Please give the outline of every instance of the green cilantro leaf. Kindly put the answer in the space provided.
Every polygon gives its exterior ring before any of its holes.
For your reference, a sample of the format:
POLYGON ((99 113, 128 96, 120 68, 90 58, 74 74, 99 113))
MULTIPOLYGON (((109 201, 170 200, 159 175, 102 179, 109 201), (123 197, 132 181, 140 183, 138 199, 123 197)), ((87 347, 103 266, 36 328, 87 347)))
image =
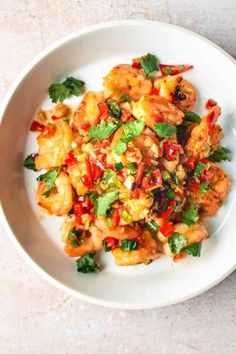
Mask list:
POLYGON ((200 241, 199 243, 195 243, 191 245, 184 248, 183 251, 188 254, 193 256, 194 257, 200 257, 202 245, 200 241))
POLYGON ((55 181, 57 177, 59 170, 57 167, 56 169, 52 169, 47 172, 44 174, 40 175, 37 179, 37 181, 42 182, 42 181, 46 184, 47 190, 42 194, 45 195, 47 197, 49 197, 51 191, 54 187, 55 185, 55 181))
POLYGON ((122 162, 119 162, 114 165, 116 170, 117 171, 121 171, 122 170, 124 166, 122 162))
POLYGON ((48 89, 49 96, 51 99, 53 103, 62 102, 66 99, 70 97, 70 89, 65 86, 64 84, 60 83, 55 83, 57 84, 52 84, 48 89))
POLYGON ((31 155, 28 155, 25 159, 23 163, 23 166, 27 168, 28 169, 35 171, 38 171, 36 170, 35 161, 35 155, 33 154, 29 154, 31 155))
POLYGON ((138 242, 137 240, 123 239, 121 243, 121 250, 124 251, 128 251, 137 250, 138 248, 138 242))
POLYGON ((185 211, 183 212, 182 217, 183 222, 189 226, 192 224, 197 222, 199 218, 198 215, 198 208, 192 203, 189 208, 185 211))
POLYGON ((193 122, 199 124, 201 121, 201 117, 193 112, 189 111, 190 112, 186 112, 184 118, 184 120, 191 122, 193 122))
POLYGON ((209 189, 209 183, 207 182, 202 182, 199 186, 199 190, 200 194, 202 194, 206 193, 209 189))
POLYGON ((112 192, 104 193, 102 196, 98 197, 94 204, 94 212, 96 216, 102 216, 106 215, 107 210, 109 209, 111 204, 117 199, 118 199, 118 192, 114 191, 110 191, 112 192))
POLYGON ((104 120, 103 120, 96 126, 92 126, 88 131, 88 135, 93 138, 100 139, 106 139, 111 135, 114 133, 117 128, 117 125, 111 121, 108 121, 106 124, 104 120))
POLYGON ((219 162, 223 160, 226 160, 231 161, 231 152, 228 148, 220 147, 219 148, 219 149, 212 153, 208 158, 209 161, 215 162, 219 162))
POLYGON ((174 232, 176 233, 172 233, 172 235, 168 238, 168 242, 171 252, 175 254, 179 254, 181 252, 182 248, 186 246, 187 245, 187 241, 184 235, 174 232))
POLYGON ((109 112, 112 117, 116 118, 120 118, 121 114, 121 109, 117 101, 113 100, 111 100, 106 103, 109 109, 109 112))
POLYGON ((89 196, 92 204, 94 205, 98 197, 98 195, 97 191, 94 191, 90 193, 89 196))
POLYGON ((117 155, 121 155, 126 151, 127 147, 127 145, 124 139, 120 139, 122 140, 119 140, 117 144, 115 145, 114 150, 117 155))
POLYGON ((70 91, 70 95, 78 96, 82 93, 82 89, 85 84, 86 83, 82 81, 72 77, 67 77, 65 81, 64 80, 63 85, 69 89, 70 91))
POLYGON ((171 136, 175 135, 177 130, 176 127, 165 123, 155 123, 154 126, 155 132, 156 130, 157 135, 161 136, 162 137, 171 136))
POLYGON ((96 272, 100 271, 100 267, 99 267, 94 259, 95 255, 95 253, 88 253, 76 260, 77 267, 77 271, 79 272, 86 273, 92 272, 96 272))
POLYGON ((105 180, 109 187, 120 187, 121 185, 121 183, 119 179, 118 178, 116 173, 110 169, 105 169, 105 174, 104 172, 105 178, 105 180))
POLYGON ((124 93, 121 98, 121 101, 124 102, 130 102, 131 100, 130 96, 128 94, 124 93))
POLYGON ((147 78, 149 78, 150 74, 158 70, 159 70, 158 65, 158 60, 156 56, 152 54, 148 53, 145 57, 144 55, 140 60, 140 63, 142 67, 147 78))
POLYGON ((123 125, 122 128, 123 138, 116 144, 114 149, 116 153, 116 154, 121 155, 126 151, 127 147, 127 143, 134 139, 135 137, 139 136, 142 132, 144 128, 145 123, 143 118, 141 118, 133 122, 129 122, 123 125))
POLYGON ((127 167, 129 170, 131 175, 134 176, 136 171, 135 167, 133 163, 129 163, 127 166, 127 167))
POLYGON ((69 241, 70 240, 71 241, 75 239, 80 239, 83 233, 83 230, 81 229, 76 229, 74 226, 69 232, 67 237, 69 241))

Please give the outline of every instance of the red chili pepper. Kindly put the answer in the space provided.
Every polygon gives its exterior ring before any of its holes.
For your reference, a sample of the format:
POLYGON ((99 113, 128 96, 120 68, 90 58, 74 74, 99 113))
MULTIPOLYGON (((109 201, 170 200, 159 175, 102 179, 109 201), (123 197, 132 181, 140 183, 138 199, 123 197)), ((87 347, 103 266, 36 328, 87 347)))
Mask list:
POLYGON ((160 206, 164 206, 164 205, 168 200, 168 198, 164 196, 165 197, 162 197, 160 204, 160 206))
POLYGON ((97 104, 97 105, 100 112, 100 119, 107 120, 109 116, 109 110, 108 106, 107 106, 105 101, 103 101, 97 104))
POLYGON ((36 121, 33 121, 30 128, 30 131, 34 132, 38 131, 42 132, 45 128, 45 125, 41 124, 36 121))
POLYGON ((131 190, 130 197, 132 199, 138 199, 139 197, 139 189, 136 188, 136 190, 135 188, 132 192, 131 190))
POLYGON ((107 169, 111 169, 112 171, 116 171, 115 168, 112 164, 106 164, 103 166, 107 169))
POLYGON ((166 223, 162 226, 160 228, 160 232, 166 237, 170 237, 171 235, 174 231, 174 227, 172 222, 168 222, 166 223))
POLYGON ((91 202, 91 201, 90 197, 86 196, 86 198, 84 202, 84 204, 87 210, 90 210, 93 206, 91 202))
POLYGON ((85 212, 85 210, 81 202, 75 202, 73 206, 74 213, 75 217, 77 223, 80 224, 82 223, 82 219, 81 217, 85 212))
POLYGON ((77 160, 75 156, 74 157, 74 153, 72 149, 67 155, 66 160, 65 158, 65 163, 68 167, 73 165, 73 164, 77 163, 77 160))
POLYGON ((174 75, 182 73, 193 68, 193 65, 189 65, 183 64, 177 65, 159 64, 159 66, 160 70, 163 75, 174 75))
POLYGON ((170 215, 172 211, 172 208, 168 207, 165 212, 159 214, 158 217, 161 218, 168 218, 170 215))
POLYGON ((55 121, 56 120, 60 118, 54 115, 53 116, 52 114, 51 119, 55 121))
POLYGON ((151 181, 151 176, 145 176, 142 181, 142 187, 146 190, 148 187, 151 181))
POLYGON ((207 164, 209 161, 206 159, 203 158, 199 160, 204 164, 207 164))
POLYGON ((44 137, 47 137, 48 138, 53 136, 56 131, 56 126, 52 126, 52 127, 47 126, 42 133, 44 137))
POLYGON ((115 227, 119 226, 120 220, 120 215, 118 209, 114 209, 114 211, 112 215, 112 221, 113 227, 115 227))
POLYGON ((134 181, 136 188, 139 188, 139 186, 142 180, 145 168, 145 163, 143 162, 142 161, 138 167, 136 174, 135 181, 134 181))
POLYGON ((161 186, 162 182, 162 178, 160 169, 157 169, 152 172, 153 179, 154 177, 155 182, 158 182, 161 186))
POLYGON ((199 182, 196 181, 194 182, 189 185, 188 184, 188 189, 193 192, 197 192, 199 188, 199 182))
POLYGON ((152 114, 153 120, 154 118, 155 123, 162 122, 163 122, 163 117, 159 114, 152 114))
POLYGON ((187 255, 186 254, 185 252, 180 252, 179 254, 175 254, 173 257, 173 260, 176 262, 187 255))
POLYGON ((86 159, 86 164, 87 174, 86 178, 87 176, 87 180, 89 183, 90 187, 91 187, 93 183, 93 179, 92 170, 91 163, 88 157, 86 159))
POLYGON ((151 93, 150 91, 150 95, 159 95, 159 90, 156 88, 152 88, 151 93))
POLYGON ((112 249, 116 247, 117 247, 119 241, 117 241, 119 240, 113 237, 107 236, 109 237, 104 238, 104 240, 107 244, 107 248, 111 248, 112 249))
POLYGON ((131 112, 127 110, 123 109, 122 110, 122 117, 124 120, 128 120, 131 116, 131 112))
POLYGON ((95 181, 99 179, 103 174, 103 169, 95 163, 93 165, 93 178, 95 181))
POLYGON ((176 159, 176 152, 178 152, 180 150, 181 146, 180 144, 174 143, 168 143, 166 142, 163 144, 165 156, 168 161, 172 161, 176 159))
POLYGON ((214 106, 209 112, 207 116, 207 121, 209 130, 211 131, 213 127, 217 121, 217 120, 219 116, 219 111, 217 106, 214 106), (215 109, 216 107, 216 111, 215 109))
POLYGON ((82 129, 86 131, 91 127, 91 124, 88 122, 84 122, 80 123, 81 130, 82 129))
POLYGON ((216 101, 212 99, 208 99, 206 103, 206 108, 208 109, 210 109, 218 104, 217 103, 216 101))
POLYGON ((188 168, 192 170, 193 168, 194 170, 197 164, 196 160, 194 156, 190 156, 186 162, 185 163, 185 164, 188 168))
POLYGON ((212 172, 205 170, 203 170, 201 174, 201 181, 208 181, 213 178, 214 174, 212 172))
POLYGON ((141 67, 141 63, 140 65, 139 59, 133 59, 132 66, 134 68, 140 69, 141 67))
POLYGON ((171 202, 170 200, 169 206, 175 206, 176 205, 176 201, 172 200, 171 202))

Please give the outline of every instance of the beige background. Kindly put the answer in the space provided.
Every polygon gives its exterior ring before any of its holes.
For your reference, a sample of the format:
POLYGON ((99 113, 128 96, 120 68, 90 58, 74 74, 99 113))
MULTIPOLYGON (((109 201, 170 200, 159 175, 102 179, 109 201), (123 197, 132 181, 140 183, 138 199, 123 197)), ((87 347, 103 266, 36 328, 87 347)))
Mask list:
MULTIPOLYGON (((17 253, 0 226, 0 246, 1 250, 0 265, 0 354, 76 353, 168 353, 193 354, 198 353, 231 354, 236 353, 235 335, 236 331, 236 276, 235 272, 220 284, 204 294, 182 304, 154 310, 136 311, 125 311, 102 308, 76 300, 49 285, 34 272, 17 253)), ((214 41, 236 58, 236 0, 202 0, 198 1, 184 0, 149 1, 145 0, 114 1, 110 0, 102 1, 47 1, 43 0, 27 1, 0 0, 0 100, 2 99, 10 85, 21 70, 37 53, 56 40, 73 31, 91 24, 109 20, 145 18, 174 23, 197 32, 214 41)))

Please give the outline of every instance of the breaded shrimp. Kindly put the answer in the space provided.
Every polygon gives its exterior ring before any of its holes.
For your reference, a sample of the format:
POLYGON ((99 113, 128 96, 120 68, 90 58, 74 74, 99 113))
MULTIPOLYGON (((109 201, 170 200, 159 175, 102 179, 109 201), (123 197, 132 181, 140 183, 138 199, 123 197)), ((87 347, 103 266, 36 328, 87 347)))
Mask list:
POLYGON ((106 98, 111 98, 115 99, 119 101, 123 94, 129 95, 130 99, 135 101, 139 99, 143 95, 149 94, 152 88, 152 83, 150 79, 145 78, 144 74, 139 69, 135 68, 128 64, 121 64, 114 67, 104 79, 105 95, 106 98))
POLYGON ((48 197, 43 194, 47 191, 47 187, 44 181, 39 182, 36 194, 36 198, 38 205, 42 207, 48 214, 52 214, 57 216, 61 216, 67 213, 71 210, 73 203, 73 193, 72 188, 69 177, 65 172, 60 172, 55 181, 55 187, 51 191, 48 197))

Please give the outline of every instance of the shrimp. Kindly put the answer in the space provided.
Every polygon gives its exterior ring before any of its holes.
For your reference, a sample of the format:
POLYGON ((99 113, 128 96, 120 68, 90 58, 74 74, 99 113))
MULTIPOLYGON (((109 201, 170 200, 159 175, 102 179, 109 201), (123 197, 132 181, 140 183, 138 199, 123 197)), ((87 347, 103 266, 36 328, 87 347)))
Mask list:
POLYGON ((179 109, 185 112, 193 110, 195 104, 196 98, 196 90, 194 86, 188 81, 182 78, 182 76, 163 76, 165 77, 157 78, 154 82, 154 87, 158 89, 160 96, 172 101, 179 109))
POLYGON ((208 152, 212 142, 211 136, 216 133, 213 126, 213 130, 209 128, 209 119, 213 119, 212 118, 213 115, 216 122, 216 119, 220 116, 221 110, 219 106, 214 106, 208 111, 207 115, 202 118, 200 124, 195 126, 192 130, 189 138, 186 145, 185 146, 185 151, 187 155, 191 155, 198 159, 204 156, 204 152, 208 152))
POLYGON ((204 193, 197 192, 191 193, 191 196, 194 204, 200 207, 200 215, 204 217, 211 216, 215 215, 221 205, 222 201, 228 192, 231 185, 231 183, 226 173, 217 165, 213 163, 210 163, 210 167, 209 171, 212 172, 213 176, 209 183, 209 190, 204 193))
POLYGON ((159 257, 159 253, 157 249, 157 244, 155 240, 153 239, 151 234, 148 230, 144 230, 141 236, 142 241, 144 245, 141 245, 139 249, 130 251, 123 251, 119 248, 112 249, 112 253, 115 259, 116 264, 119 266, 128 266, 135 265, 141 263, 148 263, 152 260, 156 259, 159 257))
POLYGON ((43 132, 39 134, 37 138, 37 142, 39 147, 38 155, 36 155, 35 162, 36 168, 37 170, 44 169, 48 169, 59 166, 63 164, 66 157, 71 148, 72 136, 72 130, 70 126, 64 121, 60 119, 56 121, 56 124, 50 127, 48 126, 43 132))
POLYGON ((43 194, 47 191, 47 187, 44 181, 38 183, 38 187, 36 193, 36 198, 38 205, 42 207, 48 214, 52 214, 57 216, 61 216, 67 213, 71 210, 73 203, 73 193, 72 188, 69 177, 65 172, 60 172, 55 181, 55 186, 51 191, 48 197, 43 194))
POLYGON ((159 156, 159 141, 154 132, 148 128, 146 128, 140 136, 133 139, 133 144, 141 151, 142 155, 150 159, 158 158, 159 156))
POLYGON ((104 217, 99 217, 95 219, 94 224, 93 224, 90 229, 93 236, 94 235, 98 238, 104 239, 105 237, 110 236, 120 240, 127 239, 134 239, 140 236, 141 232, 141 227, 137 224, 136 223, 134 227, 128 225, 113 227, 108 227, 106 220, 104 217))
POLYGON ((133 103, 132 108, 132 112, 133 116, 137 119, 144 118, 145 120, 145 124, 152 129, 154 129, 154 123, 162 121, 168 124, 177 125, 181 124, 184 116, 184 113, 180 110, 173 104, 163 97, 157 96, 143 96, 138 102, 133 103))
POLYGON ((84 185, 81 178, 85 176, 87 174, 86 163, 87 154, 82 154, 78 156, 77 157, 78 162, 68 167, 67 170, 72 185, 75 189, 78 195, 81 196, 87 193, 89 188, 84 185))
MULTIPOLYGON (((174 225, 174 232, 178 233, 185 236, 187 242, 187 246, 189 246, 195 243, 198 243, 202 241, 208 237, 208 232, 204 224, 199 222, 189 226, 183 223, 179 223, 174 225)), ((166 243, 163 243, 163 253, 169 256, 175 257, 174 256, 176 255, 171 252, 168 242, 164 242, 166 243)))
POLYGON ((62 225, 61 230, 62 240, 65 244, 64 249, 67 254, 71 257, 77 257, 82 256, 89 252, 95 252, 102 249, 102 241, 101 237, 97 237, 97 235, 78 228, 78 226, 74 219, 69 216, 62 225), (80 230, 78 238, 76 236, 67 238, 72 230, 80 230), (77 244, 72 242, 76 239, 77 244))
POLYGON ((106 98, 110 97, 119 101, 124 93, 127 95, 134 101, 139 100, 141 96, 149 94, 152 88, 152 83, 150 79, 145 78, 144 74, 138 69, 133 67, 128 64, 120 64, 112 69, 106 77, 105 76, 103 84, 105 88, 105 96, 106 98))
POLYGON ((132 221, 137 221, 145 218, 148 214, 151 207, 153 203, 154 199, 146 193, 142 191, 141 191, 138 199, 128 199, 124 200, 124 207, 132 217, 132 221))
POLYGON ((94 125, 97 125, 99 121, 100 111, 98 107, 98 104, 102 102, 104 99, 103 93, 101 92, 97 92, 89 91, 84 97, 75 113, 73 121, 73 126, 83 135, 87 134, 86 133, 86 129, 85 131, 83 127, 87 122, 88 126, 94 125))

